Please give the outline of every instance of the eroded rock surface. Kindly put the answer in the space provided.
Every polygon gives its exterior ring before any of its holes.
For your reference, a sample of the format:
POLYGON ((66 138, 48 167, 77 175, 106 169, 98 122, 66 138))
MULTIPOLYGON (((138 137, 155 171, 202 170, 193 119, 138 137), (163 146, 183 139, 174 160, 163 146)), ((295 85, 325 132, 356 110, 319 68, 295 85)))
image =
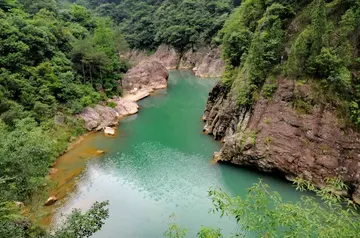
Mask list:
POLYGON ((300 177, 321 186, 327 178, 339 177, 351 187, 352 196, 355 201, 360 202, 360 138, 359 134, 340 124, 332 109, 321 105, 314 106, 310 114, 300 114, 292 106, 291 102, 295 94, 301 91, 310 94, 309 89, 304 86, 297 86, 294 81, 279 78, 278 83, 279 87, 271 100, 260 98, 253 108, 248 109, 237 106, 236 99, 229 87, 220 83, 216 85, 210 94, 204 115, 206 123, 204 130, 218 139, 223 139, 224 145, 217 157, 222 161, 226 161, 236 164, 254 167, 262 171, 280 173, 289 178, 300 177))
POLYGON ((135 92, 139 90, 147 89, 150 91, 157 89, 167 88, 167 82, 169 75, 168 71, 163 64, 156 60, 146 60, 141 62, 136 66, 129 70, 122 81, 122 86, 125 91, 130 92, 135 92))
POLYGON ((96 129, 97 131, 101 130, 106 127, 111 126, 115 126, 118 122, 119 115, 116 111, 115 109, 106 106, 100 105, 96 105, 94 108, 94 109, 100 116, 100 120, 99 124, 96 129))
POLYGON ((113 126, 117 124, 118 118, 118 113, 112 108, 105 106, 101 105, 97 105, 93 108, 89 107, 87 107, 80 113, 80 117, 84 120, 85 124, 85 128, 89 131, 96 130, 101 130, 106 127, 109 126, 113 126))
POLYGON ((186 69, 193 70, 196 76, 200 77, 211 78, 220 78, 224 71, 224 62, 221 58, 221 53, 219 48, 213 49, 208 47, 204 47, 197 50, 190 50, 185 53, 181 59, 179 67, 181 69, 186 69))
POLYGON ((150 57, 151 60, 155 60, 161 62, 167 69, 172 70, 177 68, 180 58, 180 56, 178 52, 173 48, 169 46, 165 45, 160 45, 155 53, 151 56, 150 57))
POLYGON ((102 105, 97 105, 93 108, 91 107, 87 107, 81 112, 79 116, 84 120, 85 124, 85 128, 89 131, 98 130, 102 130, 107 127, 115 126, 120 118, 135 114, 137 113, 139 108, 138 104, 134 101, 130 101, 129 99, 121 98, 116 98, 109 100, 117 105, 114 108, 102 105))
POLYGON ((86 107, 80 114, 80 117, 84 120, 85 124, 85 128, 89 131, 91 131, 98 127, 98 126, 100 123, 100 115, 94 109, 90 107, 86 107))
POLYGON ((108 101, 113 102, 116 104, 116 105, 114 109, 118 114, 118 118, 124 117, 135 114, 138 112, 139 107, 135 100, 130 100, 126 98, 117 97, 110 100, 108 101))
POLYGON ((155 60, 160 62, 169 70, 177 69, 181 69, 192 70, 197 76, 201 77, 216 78, 221 77, 224 71, 224 62, 221 58, 221 53, 219 48, 211 48, 207 46, 200 47, 188 50, 182 53, 177 51, 173 48, 169 46, 165 45, 161 45, 153 55, 147 56, 145 52, 137 50, 130 51, 129 53, 124 56, 127 59, 134 65, 136 65, 143 61, 150 60, 155 60))

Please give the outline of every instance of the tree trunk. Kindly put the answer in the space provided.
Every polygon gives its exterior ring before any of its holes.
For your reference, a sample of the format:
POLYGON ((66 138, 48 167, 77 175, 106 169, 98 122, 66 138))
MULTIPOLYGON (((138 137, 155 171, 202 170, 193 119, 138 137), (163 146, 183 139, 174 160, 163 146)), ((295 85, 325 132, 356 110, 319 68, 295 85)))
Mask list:
POLYGON ((104 84, 103 83, 103 79, 102 75, 101 66, 99 70, 100 72, 101 81, 101 85, 102 89, 104 84))
POLYGON ((92 68, 90 63, 89 65, 89 67, 90 71, 89 69, 91 83, 92 87, 93 87, 92 73, 92 68))
POLYGON ((84 63, 82 60, 82 65, 83 77, 83 81, 85 82, 83 82, 85 85, 86 79, 85 70, 84 63))

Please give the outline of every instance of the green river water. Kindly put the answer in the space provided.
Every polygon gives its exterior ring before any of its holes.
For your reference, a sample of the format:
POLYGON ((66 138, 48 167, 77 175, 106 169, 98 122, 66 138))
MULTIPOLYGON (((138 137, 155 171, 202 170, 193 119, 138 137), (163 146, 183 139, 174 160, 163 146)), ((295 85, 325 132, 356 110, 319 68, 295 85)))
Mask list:
POLYGON ((271 187, 271 190, 277 191, 287 200, 298 200, 300 196, 290 184, 279 179, 242 168, 227 165, 211 164, 213 152, 220 150, 221 144, 210 137, 202 133, 203 123, 201 119, 209 91, 217 81, 213 79, 198 79, 191 72, 183 71, 171 71, 169 81, 169 86, 167 90, 160 91, 154 96, 144 99, 139 103, 141 108, 139 114, 120 121, 117 138, 108 138, 99 133, 92 142, 94 147, 105 150, 107 154, 99 159, 89 160, 85 170, 77 181, 77 189, 70 195, 68 200, 58 213, 66 213, 74 208, 86 209, 95 201, 109 200, 110 216, 102 230, 93 236, 104 238, 127 237, 131 238, 140 237, 161 237, 168 227, 169 216, 174 213, 178 224, 188 229, 188 237, 195 237, 196 233, 202 225, 221 228, 226 235, 237 231, 238 227, 232 219, 226 218, 220 219, 219 214, 208 214, 211 207, 211 201, 207 196, 207 192, 210 187, 218 187, 233 195, 245 195, 247 189, 260 178, 271 187))

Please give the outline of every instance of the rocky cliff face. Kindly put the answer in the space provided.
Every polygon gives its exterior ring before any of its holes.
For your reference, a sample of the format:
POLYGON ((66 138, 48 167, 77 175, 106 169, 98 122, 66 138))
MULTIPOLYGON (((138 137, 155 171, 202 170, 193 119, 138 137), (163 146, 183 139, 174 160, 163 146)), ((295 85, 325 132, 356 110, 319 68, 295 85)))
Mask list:
POLYGON ((167 82, 169 75, 167 68, 163 64, 156 60, 144 60, 136 66, 131 69, 126 73, 124 78, 122 81, 122 86, 125 91, 129 92, 144 89, 151 91, 157 89, 167 88, 167 82))
POLYGON ((297 86, 294 81, 285 79, 278 79, 278 88, 271 99, 260 98, 252 108, 244 108, 239 106, 236 101, 236 97, 229 87, 221 83, 215 86, 209 96, 204 115, 205 124, 204 131, 225 142, 220 152, 216 154, 217 160, 229 162, 240 165, 250 166, 266 172, 281 173, 289 179, 296 177, 300 177, 321 186, 327 178, 339 177, 350 186, 353 199, 360 204, 360 135, 350 129, 343 126, 339 122, 332 109, 326 106, 314 105, 311 113, 305 114, 298 113, 291 104, 297 94, 309 94, 309 88, 305 86, 297 86))
POLYGON ((177 69, 181 69, 192 70, 197 76, 202 77, 209 77, 216 78, 221 77, 224 70, 224 63, 221 57, 220 49, 217 48, 213 49, 209 47, 200 47, 196 49, 191 49, 182 53, 181 53, 170 47, 166 45, 160 45, 154 55, 148 56, 143 52, 138 50, 134 50, 128 53, 125 57, 131 61, 135 65, 144 60, 155 60, 160 62, 169 70, 177 69))
POLYGON ((221 57, 221 53, 219 48, 212 49, 208 47, 203 47, 196 50, 189 50, 181 57, 179 65, 179 69, 184 69, 193 70, 196 76, 200 77, 209 78, 219 78, 223 75, 225 65, 221 57))

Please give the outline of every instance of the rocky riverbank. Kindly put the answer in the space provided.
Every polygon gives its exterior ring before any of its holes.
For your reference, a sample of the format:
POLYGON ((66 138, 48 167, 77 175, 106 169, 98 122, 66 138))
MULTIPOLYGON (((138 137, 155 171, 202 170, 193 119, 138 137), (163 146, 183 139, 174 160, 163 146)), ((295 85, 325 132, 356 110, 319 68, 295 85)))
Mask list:
POLYGON ((127 73, 124 78, 122 83, 122 87, 124 91, 124 97, 115 97, 101 104, 96 105, 93 107, 86 107, 78 116, 83 119, 85 124, 85 128, 89 131, 97 130, 96 131, 104 130, 107 135, 112 135, 116 133, 108 127, 116 126, 120 118, 135 114, 139 111, 139 107, 136 102, 150 95, 150 93, 157 89, 162 89, 167 87, 168 71, 161 63, 155 60, 146 60, 141 62, 127 73))
POLYGON ((298 85, 292 80, 280 78, 277 81, 278 87, 271 99, 260 98, 251 108, 241 107, 237 102, 236 92, 229 86, 222 83, 217 84, 210 93, 203 118, 206 123, 204 130, 208 134, 213 135, 215 139, 224 141, 224 145, 220 152, 215 153, 215 160, 233 163, 233 164, 250 166, 266 172, 280 173, 290 180, 296 176, 310 181, 319 186, 323 186, 327 178, 340 177, 350 188, 349 194, 355 202, 360 203, 360 134, 342 124, 335 114, 334 109, 327 105, 314 105, 308 113, 301 113, 294 108, 294 102, 298 97, 310 98, 312 92, 308 85, 298 85))
POLYGON ((192 70, 197 77, 217 78, 221 77, 224 71, 225 64, 221 58, 221 53, 219 48, 212 48, 208 46, 198 47, 182 52, 177 51, 173 48, 166 45, 162 45, 158 47, 155 53, 149 56, 144 51, 134 50, 123 56, 124 57, 130 60, 131 63, 135 65, 144 60, 155 60, 161 62, 168 70, 179 69, 192 70))

